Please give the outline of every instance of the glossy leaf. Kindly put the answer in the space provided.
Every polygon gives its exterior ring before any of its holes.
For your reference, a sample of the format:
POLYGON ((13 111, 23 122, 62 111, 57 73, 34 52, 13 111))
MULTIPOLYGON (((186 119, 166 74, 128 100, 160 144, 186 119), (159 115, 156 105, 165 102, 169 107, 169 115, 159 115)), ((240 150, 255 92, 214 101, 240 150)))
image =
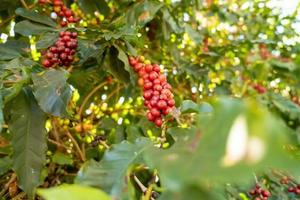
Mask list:
POLYGON ((67 71, 63 70, 58 70, 52 69, 43 72, 32 75, 34 94, 42 110, 47 113, 51 114, 55 116, 67 116, 68 114, 67 110, 67 106, 71 96, 71 90, 70 86, 67 81, 69 75, 67 71))
POLYGON ((50 27, 46 26, 36 23, 31 22, 27 20, 25 20, 16 24, 15 27, 14 31, 24 36, 37 35, 47 32, 51 31, 55 31, 55 29, 50 27))
POLYGON ((108 71, 115 77, 120 81, 124 83, 128 83, 130 80, 130 75, 126 68, 128 69, 128 62, 127 60, 127 64, 122 61, 124 60, 120 60, 119 57, 122 56, 122 50, 120 55, 120 51, 115 47, 111 47, 109 51, 109 54, 110 64, 107 65, 108 71))
POLYGON ((33 10, 27 10, 23 8, 19 8, 15 11, 17 15, 21 16, 30 20, 36 22, 50 26, 55 27, 56 27, 57 24, 49 17, 45 15, 39 13, 33 10))
POLYGON ((36 44, 37 49, 45 49, 51 46, 58 37, 58 34, 56 33, 50 32, 46 32, 48 33, 43 34, 39 39, 36 44))
POLYGON ((45 122, 46 118, 44 113, 42 112, 33 96, 31 89, 25 87, 20 94, 11 102, 11 117, 9 121, 9 128, 13 135, 12 141, 13 151, 13 170, 17 173, 19 186, 22 190, 26 192, 29 197, 32 198, 34 194, 35 189, 40 183, 40 176, 43 165, 45 161, 45 155, 47 146, 46 141, 46 135, 45 122))
POLYGON ((105 193, 98 189, 93 188, 84 186, 76 185, 60 185, 62 186, 55 187, 48 189, 38 189, 37 193, 46 200, 81 200, 85 199, 89 200, 110 200, 111 198, 105 193))
POLYGON ((118 198, 121 194, 123 189, 126 187, 126 183, 125 179, 127 170, 131 165, 142 162, 142 155, 145 150, 152 147, 152 143, 148 139, 143 138, 139 139, 133 144, 125 141, 119 144, 113 146, 112 150, 105 153, 101 161, 99 162, 92 160, 86 163, 79 172, 76 179, 76 183, 80 184, 93 186, 98 187, 105 191, 109 193, 114 197, 118 198))
POLYGON ((13 49, 6 47, 5 44, 0 44, 0 60, 10 60, 21 56, 21 54, 17 51, 13 49))

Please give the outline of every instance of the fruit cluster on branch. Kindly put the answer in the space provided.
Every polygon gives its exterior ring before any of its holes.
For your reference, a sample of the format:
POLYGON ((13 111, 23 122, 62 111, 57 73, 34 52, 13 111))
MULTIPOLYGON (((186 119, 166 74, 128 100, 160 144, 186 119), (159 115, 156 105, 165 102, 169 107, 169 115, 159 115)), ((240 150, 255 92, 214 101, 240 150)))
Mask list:
POLYGON ((250 189, 249 193, 252 197, 253 195, 254 200, 268 200, 268 199, 271 195, 271 193, 267 190, 262 189, 260 185, 258 184, 256 184, 255 189, 254 187, 251 191, 250 189))
POLYGON ((62 31, 59 35, 59 39, 57 40, 53 46, 49 47, 45 53, 44 54, 42 60, 42 65, 47 68, 53 67, 57 65, 60 66, 70 66, 71 64, 74 60, 74 56, 76 52, 77 46, 77 32, 62 31))
POLYGON ((54 11, 57 17, 58 16, 61 18, 60 25, 63 27, 67 26, 70 23, 75 23, 79 21, 81 19, 77 17, 76 17, 72 10, 67 7, 62 0, 39 0, 39 3, 42 5, 50 4, 52 7, 52 11, 54 11))
POLYGON ((129 62, 133 69, 137 72, 139 76, 138 83, 143 89, 144 104, 148 109, 147 116, 148 120, 154 122, 156 126, 161 127, 163 122, 163 116, 167 115, 173 109, 175 105, 174 96, 171 90, 172 88, 170 84, 166 81, 166 76, 161 73, 160 65, 155 64, 151 64, 151 61, 146 60, 142 57, 137 58, 133 57, 129 57, 129 62))

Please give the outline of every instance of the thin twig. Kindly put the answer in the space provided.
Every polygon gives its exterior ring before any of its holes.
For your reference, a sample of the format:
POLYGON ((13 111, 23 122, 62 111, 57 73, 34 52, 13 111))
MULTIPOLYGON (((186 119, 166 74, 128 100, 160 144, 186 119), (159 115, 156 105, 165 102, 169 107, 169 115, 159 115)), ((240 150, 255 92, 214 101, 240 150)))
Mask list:
POLYGON ((20 0, 22 5, 24 6, 22 7, 26 7, 24 8, 28 10, 29 8, 25 1, 24 0, 20 0))
POLYGON ((82 112, 85 106, 88 101, 94 94, 95 93, 109 82, 107 81, 106 81, 102 83, 93 89, 84 99, 81 105, 78 113, 80 117, 81 120, 82 117, 82 112))
POLYGON ((51 131, 52 134, 57 142, 60 142, 60 138, 57 130, 56 124, 56 120, 53 119, 52 121, 51 119, 52 123, 53 131, 51 131))
POLYGON ((65 149, 67 149, 67 147, 60 143, 49 138, 48 137, 48 141, 53 144, 59 147, 61 147, 65 149))
POLYGON ((147 191, 147 187, 144 186, 142 182, 141 184, 141 181, 137 178, 135 174, 134 173, 133 177, 135 181, 140 188, 143 193, 145 193, 147 191))
POLYGON ((14 183, 12 182, 16 181, 17 177, 15 173, 14 172, 8 182, 4 185, 4 187, 0 193, 0 197, 1 197, 5 194, 9 187, 11 183, 14 183))
POLYGON ((105 141, 101 141, 100 139, 100 144, 104 146, 106 149, 110 149, 110 148, 106 143, 105 141))
POLYGON ((11 199, 12 200, 19 200, 24 199, 22 198, 26 196, 25 192, 22 192, 18 194, 18 195, 11 199))
POLYGON ((77 150, 81 160, 84 161, 85 161, 85 157, 80 148, 77 142, 74 137, 73 137, 69 131, 67 131, 65 132, 68 137, 70 138, 76 149, 77 150))

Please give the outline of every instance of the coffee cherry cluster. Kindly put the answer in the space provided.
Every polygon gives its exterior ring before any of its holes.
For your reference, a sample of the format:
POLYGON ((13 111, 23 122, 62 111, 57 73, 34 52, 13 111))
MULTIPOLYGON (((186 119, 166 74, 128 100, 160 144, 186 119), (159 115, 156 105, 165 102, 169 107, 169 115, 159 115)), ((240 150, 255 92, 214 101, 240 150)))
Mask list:
POLYGON ((129 62, 133 69, 137 72, 139 76, 138 83, 143 89, 144 104, 148 109, 147 116, 148 120, 154 122, 156 126, 161 127, 163 122, 162 116, 167 115, 175 106, 174 96, 171 90, 171 85, 167 81, 165 75, 161 74, 159 65, 155 64, 151 64, 150 61, 147 61, 142 57, 137 58, 133 57, 129 57, 129 62))
POLYGON ((267 90, 263 85, 259 84, 254 84, 252 85, 253 89, 255 89, 259 94, 263 94, 267 92, 267 90))
POLYGON ((62 31, 59 35, 59 39, 54 43, 56 44, 52 46, 47 49, 47 50, 43 55, 42 61, 42 65, 47 68, 53 67, 57 65, 60 66, 70 66, 71 64, 74 60, 74 56, 76 52, 77 44, 77 32, 62 31))
POLYGON ((297 195, 300 195, 300 184, 296 185, 298 186, 292 186, 288 188, 288 192, 291 193, 293 193, 297 195))
POLYGON ((60 21, 60 25, 63 27, 67 26, 70 23, 75 23, 79 21, 80 19, 74 15, 73 11, 65 6, 64 2, 61 0, 39 0, 39 3, 42 5, 46 5, 44 4, 48 3, 52 5, 52 9, 56 14, 58 16, 63 20, 60 21))
POLYGON ((257 183, 254 189, 253 187, 253 189, 249 191, 249 193, 253 198, 255 200, 268 200, 268 199, 271 195, 271 193, 267 190, 262 189, 260 185, 258 184, 257 183))

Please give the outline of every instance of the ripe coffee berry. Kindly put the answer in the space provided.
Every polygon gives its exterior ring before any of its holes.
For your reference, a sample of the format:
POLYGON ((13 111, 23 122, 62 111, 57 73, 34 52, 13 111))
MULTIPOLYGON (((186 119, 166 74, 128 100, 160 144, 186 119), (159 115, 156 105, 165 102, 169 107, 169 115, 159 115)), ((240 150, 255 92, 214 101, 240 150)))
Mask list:
POLYGON ((74 56, 72 56, 76 53, 77 43, 77 33, 75 32, 71 32, 67 31, 65 32, 63 31, 59 33, 59 38, 55 43, 54 45, 47 49, 47 51, 44 55, 42 59, 42 65, 47 68, 53 67, 57 65, 62 66, 70 66, 71 64, 74 60, 74 56), (67 43, 71 43, 69 42, 73 43, 67 47, 67 43))
POLYGON ((256 186, 252 189, 249 191, 249 194, 256 200, 268 200, 268 199, 271 195, 271 193, 267 190, 262 189, 260 185, 256 184, 256 186))
POLYGON ((52 7, 52 9, 56 14, 58 16, 61 18, 59 23, 60 23, 61 26, 64 27, 68 25, 68 23, 75 23, 79 21, 80 19, 74 15, 73 11, 65 6, 64 2, 61 0, 48 0, 50 1, 44 0, 39 0, 39 4, 42 5, 44 5, 49 2, 52 7))
POLYGON ((300 184, 296 185, 298 186, 289 187, 288 190, 289 193, 294 193, 296 195, 300 195, 300 184))
POLYGON ((141 58, 129 57, 129 63, 132 67, 139 75, 138 83, 143 89, 144 104, 148 109, 147 116, 148 120, 154 122, 156 126, 161 127, 163 123, 163 116, 171 112, 175 105, 174 96, 170 89, 172 89, 171 85, 167 83, 166 77, 162 74, 161 74, 159 65, 155 64, 152 64, 148 61, 144 61, 144 58, 140 57, 141 58))

